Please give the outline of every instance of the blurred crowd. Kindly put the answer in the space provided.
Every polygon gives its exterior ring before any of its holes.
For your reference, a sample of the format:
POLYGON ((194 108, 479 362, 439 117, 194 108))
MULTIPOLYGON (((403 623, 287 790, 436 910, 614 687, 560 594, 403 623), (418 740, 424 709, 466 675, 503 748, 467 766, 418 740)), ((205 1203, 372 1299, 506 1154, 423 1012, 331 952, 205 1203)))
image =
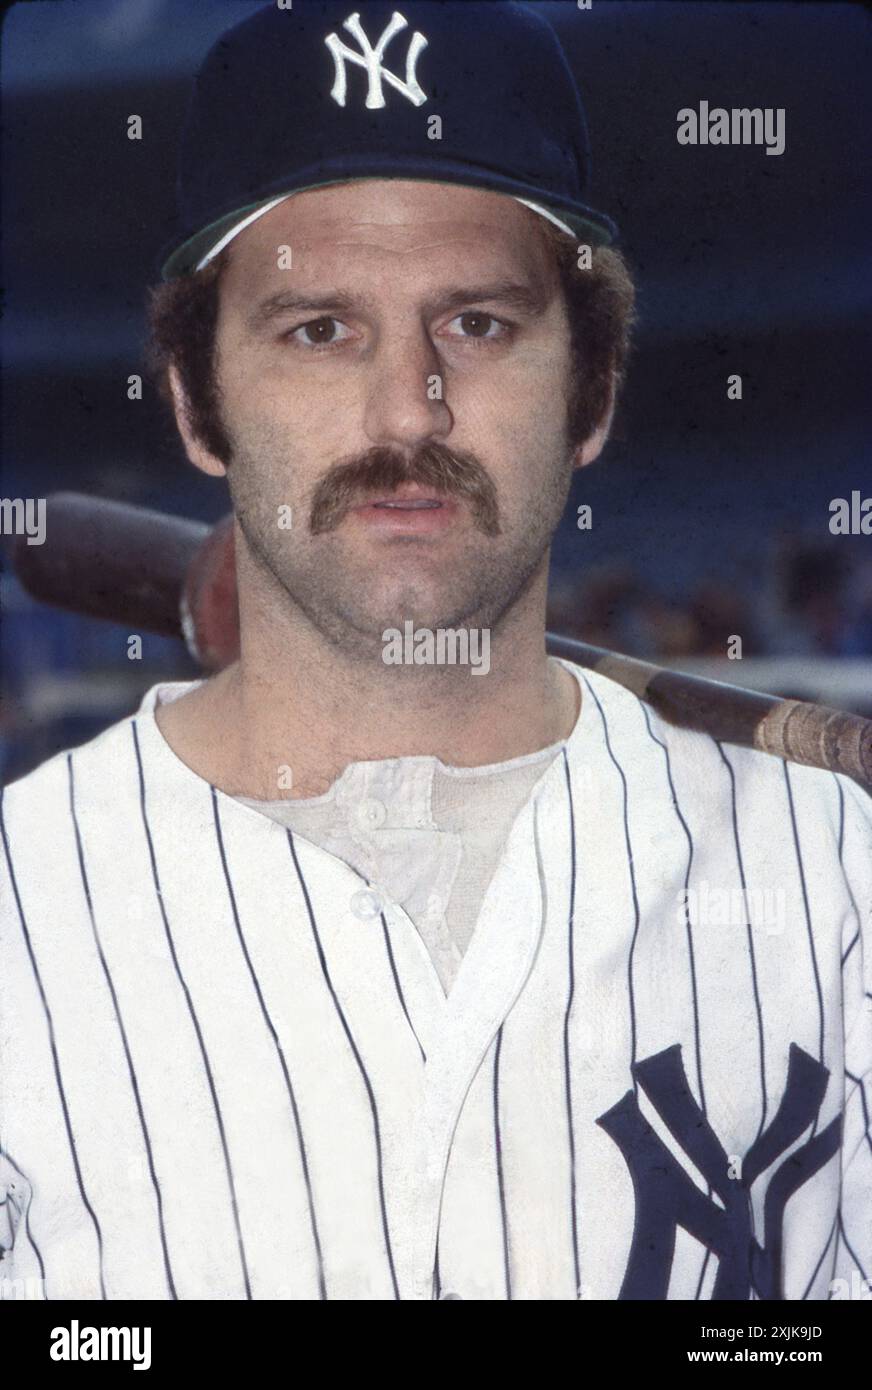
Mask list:
POLYGON ((777 546, 763 584, 731 585, 716 577, 703 580, 688 595, 678 598, 659 591, 637 575, 631 563, 623 560, 576 577, 555 576, 551 590, 548 625, 551 630, 599 646, 655 661, 688 656, 726 657, 730 638, 741 637, 741 656, 846 657, 872 656, 872 555, 858 557, 836 539, 824 543, 787 535, 777 546))

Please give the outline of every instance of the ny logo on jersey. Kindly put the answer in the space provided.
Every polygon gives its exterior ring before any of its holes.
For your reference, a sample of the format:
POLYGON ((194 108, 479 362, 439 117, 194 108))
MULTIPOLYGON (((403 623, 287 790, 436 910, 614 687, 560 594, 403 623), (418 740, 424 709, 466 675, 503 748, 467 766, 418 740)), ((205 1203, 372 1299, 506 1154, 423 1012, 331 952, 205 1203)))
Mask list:
POLYGON ((829 1071, 796 1044, 791 1044, 786 1088, 774 1118, 748 1150, 739 1179, 729 1177, 730 1161, 691 1092, 683 1066, 679 1044, 633 1065, 632 1074, 668 1129, 722 1203, 722 1207, 698 1188, 643 1116, 633 1090, 596 1121, 618 1145, 631 1172, 636 1200, 636 1216, 629 1260, 619 1296, 620 1300, 665 1300, 678 1227, 682 1227, 719 1258, 712 1300, 748 1300, 753 1289, 761 1300, 783 1300, 782 1264, 783 1216, 788 1199, 832 1158, 840 1144, 842 1116, 794 1151, 770 1175, 764 1203, 764 1245, 752 1235, 750 1190, 758 1176, 771 1167, 817 1118, 826 1089, 829 1071))
POLYGON ((347 90, 346 60, 366 68, 368 84, 365 106, 369 109, 380 109, 386 105, 381 81, 386 81, 417 107, 428 99, 417 81, 415 71, 417 60, 429 41, 417 30, 411 38, 406 59, 406 76, 404 82, 382 64, 382 58, 386 48, 396 33, 407 26, 408 22, 401 13, 394 11, 390 22, 373 48, 362 28, 357 11, 343 22, 343 27, 350 32, 360 45, 360 51, 356 52, 350 48, 333 32, 324 40, 333 57, 335 66, 335 78, 330 95, 340 106, 345 107, 347 90))

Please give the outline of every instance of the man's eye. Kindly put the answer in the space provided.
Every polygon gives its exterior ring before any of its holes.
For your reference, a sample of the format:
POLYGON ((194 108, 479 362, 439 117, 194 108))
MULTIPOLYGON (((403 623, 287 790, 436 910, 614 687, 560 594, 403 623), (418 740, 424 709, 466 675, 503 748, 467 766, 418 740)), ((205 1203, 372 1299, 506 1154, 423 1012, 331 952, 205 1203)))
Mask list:
POLYGON ((337 319, 328 316, 307 322, 285 335, 291 340, 303 347, 329 346, 334 343, 342 340, 337 334, 335 329, 345 327, 337 319))
POLYGON ((454 336, 471 341, 494 341, 505 336, 508 331, 508 326, 490 315, 481 311, 465 311, 450 322, 461 325, 461 330, 457 332, 450 332, 448 336, 454 336))

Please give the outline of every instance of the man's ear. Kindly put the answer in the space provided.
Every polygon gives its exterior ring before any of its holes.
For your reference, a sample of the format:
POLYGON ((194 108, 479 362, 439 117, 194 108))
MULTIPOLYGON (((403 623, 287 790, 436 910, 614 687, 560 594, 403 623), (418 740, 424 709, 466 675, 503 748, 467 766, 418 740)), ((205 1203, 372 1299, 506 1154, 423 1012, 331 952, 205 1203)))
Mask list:
POLYGON ((176 423, 183 441, 187 455, 192 464, 203 472, 215 477, 226 476, 226 467, 197 437, 191 429, 188 399, 176 366, 170 365, 168 372, 176 423))
POLYGON ((583 443, 577 445, 573 453, 573 466, 576 470, 593 462, 598 458, 608 439, 610 432, 614 414, 616 399, 616 388, 614 375, 612 376, 607 407, 599 424, 583 443))

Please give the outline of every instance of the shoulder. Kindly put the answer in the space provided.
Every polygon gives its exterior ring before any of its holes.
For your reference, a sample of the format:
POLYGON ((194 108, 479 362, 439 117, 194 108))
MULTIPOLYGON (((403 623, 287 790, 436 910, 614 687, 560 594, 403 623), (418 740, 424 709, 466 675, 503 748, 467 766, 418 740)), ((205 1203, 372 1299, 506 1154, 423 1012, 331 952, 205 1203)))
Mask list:
POLYGON ((167 687, 160 684, 149 688, 135 711, 112 724, 86 743, 68 750, 61 750, 24 776, 0 789, 0 837, 3 843, 0 855, 0 869, 15 873, 9 859, 19 857, 33 866, 42 860, 47 874, 63 846, 74 840, 78 822, 85 816, 91 824, 102 822, 108 827, 122 827, 127 814, 135 811, 140 802, 142 773, 141 745, 145 722, 152 721, 157 694, 167 687))
POLYGON ((71 799, 75 794, 76 777, 105 776, 105 796, 110 799, 119 786, 109 775, 123 749, 132 740, 135 715, 130 715, 118 721, 84 744, 59 751, 24 776, 0 789, 0 804, 4 820, 51 816, 69 813, 71 799))
POLYGON ((848 776, 784 760, 767 752, 716 739, 710 735, 669 722, 639 695, 602 673, 572 667, 582 687, 582 699, 589 699, 594 717, 587 722, 588 729, 600 727, 609 754, 621 766, 639 797, 644 795, 646 784, 660 783, 662 774, 676 799, 705 807, 715 816, 719 807, 739 807, 765 816, 770 811, 781 820, 813 818, 830 828, 833 838, 843 847, 848 837, 869 842, 872 866, 872 795, 848 776))
POLYGON ((593 807, 594 818, 627 844, 629 861, 639 874, 658 875, 679 868, 691 882, 779 895, 795 921, 806 924, 818 943, 827 944, 867 979, 872 952, 872 796, 848 776, 804 765, 670 723, 637 695, 602 674, 576 668, 588 708, 572 738, 570 760, 586 807, 593 807))

